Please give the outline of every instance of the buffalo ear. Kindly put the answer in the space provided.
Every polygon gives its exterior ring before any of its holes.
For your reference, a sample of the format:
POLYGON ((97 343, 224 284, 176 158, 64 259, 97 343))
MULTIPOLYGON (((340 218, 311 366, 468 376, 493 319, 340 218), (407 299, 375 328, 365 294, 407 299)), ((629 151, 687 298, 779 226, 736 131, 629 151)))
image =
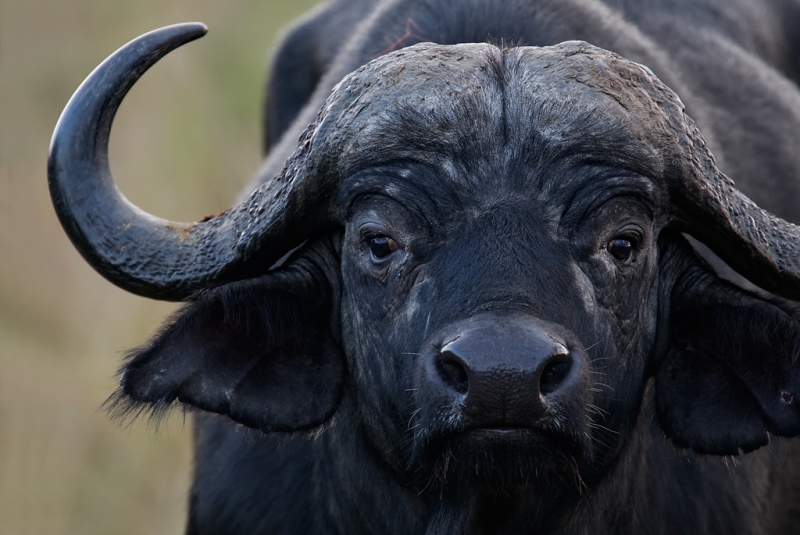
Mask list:
POLYGON ((121 387, 109 402, 119 411, 127 412, 148 409, 159 411, 177 401, 193 407, 227 416, 239 423, 265 431, 290 431, 314 428, 329 419, 337 407, 341 396, 345 367, 334 333, 335 317, 339 296, 338 255, 329 244, 316 243, 305 247, 288 265, 261 277, 225 285, 203 293, 175 314, 169 324, 146 345, 131 352, 122 372, 121 387))
POLYGON ((751 293, 719 278, 689 251, 682 254, 692 255, 675 282, 671 295, 669 341, 656 372, 656 404, 660 422, 666 433, 679 445, 702 453, 733 455, 754 450, 767 444, 770 434, 788 437, 800 436, 800 327, 793 304, 751 293))

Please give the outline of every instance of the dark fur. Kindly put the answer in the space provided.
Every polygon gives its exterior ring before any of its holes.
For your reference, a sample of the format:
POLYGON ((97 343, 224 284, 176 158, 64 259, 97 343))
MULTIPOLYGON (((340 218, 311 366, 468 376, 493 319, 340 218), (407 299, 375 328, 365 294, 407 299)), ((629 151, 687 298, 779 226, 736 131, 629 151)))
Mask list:
MULTIPOLYGON (((201 294, 125 366, 119 403, 150 404, 158 410, 175 400, 215 413, 197 415, 195 477, 190 504, 189 533, 374 533, 755 534, 800 532, 797 442, 778 438, 800 435, 795 393, 800 392, 800 329, 796 305, 724 282, 663 219, 669 199, 649 179, 659 171, 635 134, 606 120, 608 115, 577 112, 567 98, 495 109, 526 67, 513 48, 487 51, 483 93, 429 111, 398 105, 369 151, 354 154, 338 196, 345 228, 307 241, 281 268, 201 294), (450 328, 468 317, 534 316, 568 338, 589 371, 591 403, 562 407, 569 418, 504 444, 466 440, 464 418, 452 417, 420 386, 418 367, 450 328), (374 223, 372 213, 402 247, 384 263, 371 261, 361 226, 374 223), (619 233, 621 222, 639 229, 632 263, 620 264, 596 247, 619 233), (529 135, 525 126, 556 116, 564 133, 559 143, 529 135), (490 126, 475 130, 465 116, 490 126)), ((334 85, 348 73, 384 53, 425 39, 444 44, 493 41, 542 46, 580 38, 647 65, 682 98, 726 173, 761 206, 789 220, 800 221, 800 104, 799 3, 795 0, 654 2, 433 0, 415 1, 333 1, 319 8, 287 34, 275 60, 266 103, 267 156, 259 182, 276 174, 334 85)))

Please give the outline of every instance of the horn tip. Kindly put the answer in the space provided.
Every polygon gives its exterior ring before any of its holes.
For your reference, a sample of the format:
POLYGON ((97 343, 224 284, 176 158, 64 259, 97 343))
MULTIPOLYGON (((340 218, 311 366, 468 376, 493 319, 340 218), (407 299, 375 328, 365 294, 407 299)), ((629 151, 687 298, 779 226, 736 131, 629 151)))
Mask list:
POLYGON ((207 34, 208 28, 204 23, 198 22, 187 22, 173 25, 162 28, 162 30, 172 29, 191 39, 195 39, 203 36, 207 34))

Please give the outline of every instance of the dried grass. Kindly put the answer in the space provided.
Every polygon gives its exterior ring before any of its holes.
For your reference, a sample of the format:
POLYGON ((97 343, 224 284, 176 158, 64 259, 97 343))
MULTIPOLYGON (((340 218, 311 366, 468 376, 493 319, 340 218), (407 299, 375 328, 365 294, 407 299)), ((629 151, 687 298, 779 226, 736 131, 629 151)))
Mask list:
POLYGON ((5 535, 182 533, 191 463, 191 424, 178 415, 167 420, 158 436, 143 423, 122 430, 97 408, 115 388, 113 376, 122 350, 140 344, 172 309, 172 305, 145 300, 116 289, 93 272, 72 248, 51 210, 46 184, 46 154, 52 129, 64 104, 86 74, 109 53, 138 34, 175 22, 198 20, 209 24, 209 36, 173 53, 143 78, 120 109, 111 140, 111 164, 121 189, 134 202, 157 215, 178 220, 196 220, 227 208, 259 164, 261 85, 275 32, 289 20, 308 9, 315 1, 253 0, 183 2, 171 0, 129 2, 97 0, 3 0, 0 9, 0 531, 5 535))

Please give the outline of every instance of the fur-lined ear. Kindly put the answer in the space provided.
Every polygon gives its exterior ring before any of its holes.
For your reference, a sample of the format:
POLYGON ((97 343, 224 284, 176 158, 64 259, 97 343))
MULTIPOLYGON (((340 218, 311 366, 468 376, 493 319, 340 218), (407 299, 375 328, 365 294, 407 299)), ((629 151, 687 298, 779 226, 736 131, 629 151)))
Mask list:
POLYGON ((665 432, 678 444, 701 453, 728 455, 752 451, 768 443, 770 434, 789 437, 800 435, 800 336, 800 328, 791 304, 749 293, 719 278, 702 262, 697 260, 687 245, 682 244, 680 254, 687 258, 671 292, 670 315, 670 332, 667 351, 656 372, 656 394, 658 415, 665 432))
POLYGON ((334 412, 341 396, 345 367, 336 337, 340 279, 336 246, 332 240, 321 240, 305 247, 286 266, 259 278, 229 284, 200 294, 196 300, 179 311, 168 325, 146 345, 131 352, 128 363, 123 368, 120 388, 111 401, 119 409, 130 411, 141 407, 159 410, 177 401, 203 410, 225 415, 242 424, 265 431, 292 431, 312 428, 325 422, 334 412))

